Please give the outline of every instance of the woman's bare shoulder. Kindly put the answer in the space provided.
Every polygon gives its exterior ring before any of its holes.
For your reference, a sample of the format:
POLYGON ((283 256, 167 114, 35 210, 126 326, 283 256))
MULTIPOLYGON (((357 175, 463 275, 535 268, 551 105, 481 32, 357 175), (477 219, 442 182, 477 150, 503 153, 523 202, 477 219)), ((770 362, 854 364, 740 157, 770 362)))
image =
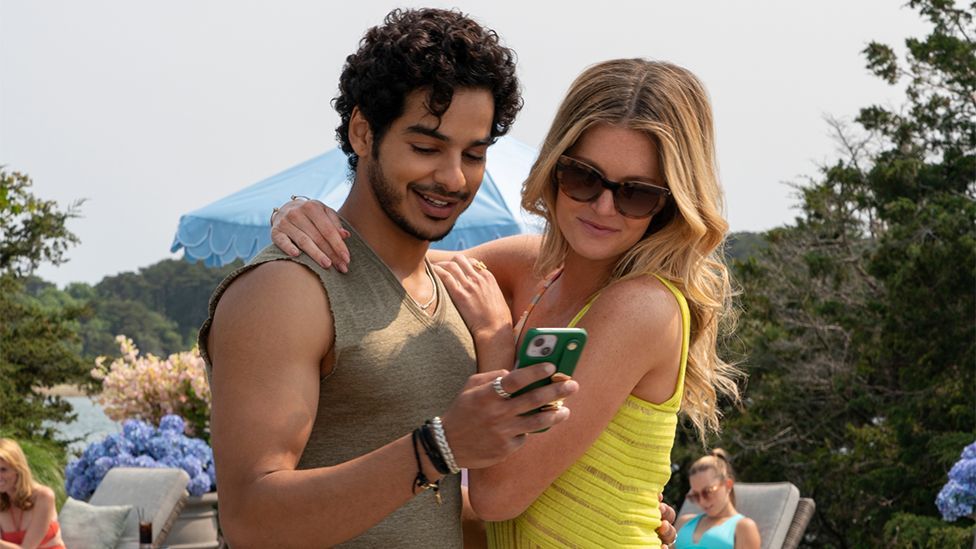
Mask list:
POLYGON ((752 532, 758 533, 758 526, 756 522, 752 519, 744 516, 736 525, 737 534, 741 533, 752 532))
POLYGON ((761 545, 761 536, 757 525, 754 520, 744 516, 736 525, 735 532, 735 547, 743 549, 758 549, 761 545))
POLYGON ((680 530, 683 526, 689 522, 697 516, 696 514, 683 514, 677 518, 674 526, 676 530, 680 530))
POLYGON ((680 317, 680 307, 672 291, 655 277, 649 275, 629 278, 613 283, 601 292, 599 298, 594 303, 594 310, 602 309, 620 318, 625 318, 638 324, 643 329, 659 327, 665 324, 670 324, 676 317, 680 317))
POLYGON ((617 282, 604 289, 579 324, 590 332, 590 346, 606 357, 617 356, 619 360, 603 361, 623 374, 621 360, 627 365, 633 384, 627 389, 633 394, 651 402, 663 402, 671 393, 648 392, 648 388, 639 386, 653 371, 654 387, 662 387, 660 375, 666 375, 668 380, 677 376, 682 339, 682 326, 680 309, 674 295, 655 277, 638 277, 617 282), (654 345, 647 345, 648 337, 653 337, 654 345))
POLYGON ((42 484, 35 483, 33 487, 33 496, 35 505, 44 506, 49 504, 53 505, 55 501, 55 494, 52 488, 42 484))

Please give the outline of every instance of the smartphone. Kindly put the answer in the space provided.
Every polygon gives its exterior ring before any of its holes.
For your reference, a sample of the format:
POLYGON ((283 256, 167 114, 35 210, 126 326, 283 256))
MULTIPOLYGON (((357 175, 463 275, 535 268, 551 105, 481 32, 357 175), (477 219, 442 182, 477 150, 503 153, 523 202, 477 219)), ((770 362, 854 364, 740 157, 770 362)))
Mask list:
MULTIPOLYGON (((530 328, 525 335, 515 368, 520 368, 543 362, 548 362, 554 364, 557 372, 572 376, 587 339, 587 332, 581 328, 530 328)), ((549 378, 544 378, 529 385, 513 393, 513 397, 552 383, 549 378)))

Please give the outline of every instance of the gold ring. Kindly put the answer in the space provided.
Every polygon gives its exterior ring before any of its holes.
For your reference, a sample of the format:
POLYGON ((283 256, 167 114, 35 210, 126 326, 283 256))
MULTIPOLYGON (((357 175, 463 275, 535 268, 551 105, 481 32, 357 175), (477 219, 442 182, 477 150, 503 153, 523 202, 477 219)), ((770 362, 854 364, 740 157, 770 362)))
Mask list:
POLYGON ((487 265, 481 261, 477 259, 471 259, 473 266, 479 270, 488 270, 487 265))
POLYGON ((540 411, 548 411, 557 410, 564 406, 564 401, 560 399, 546 404, 539 408, 540 411))

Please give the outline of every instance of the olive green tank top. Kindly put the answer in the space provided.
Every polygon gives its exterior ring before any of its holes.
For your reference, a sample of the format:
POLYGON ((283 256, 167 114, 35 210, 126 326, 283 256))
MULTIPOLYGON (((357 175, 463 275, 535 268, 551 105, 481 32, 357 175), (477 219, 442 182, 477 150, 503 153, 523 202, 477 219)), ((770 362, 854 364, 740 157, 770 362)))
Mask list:
MULTIPOLYGON (((199 333, 200 350, 210 372, 206 343, 215 308, 224 291, 240 275, 264 263, 277 260, 292 260, 305 266, 319 276, 334 318, 335 364, 331 374, 321 379, 317 418, 297 468, 304 469, 337 465, 367 453, 410 433, 428 419, 442 414, 477 368, 472 338, 442 284, 437 280, 440 298, 437 310, 430 317, 409 297, 397 278, 350 226, 345 226, 353 235, 346 240, 352 258, 347 275, 322 268, 306 255, 292 259, 273 245, 261 251, 250 263, 229 276, 220 284, 210 302, 210 315, 199 333)), ((356 539, 347 542, 341 547, 462 547, 460 520, 461 504, 459 475, 449 475, 441 481, 442 506, 437 504, 431 491, 423 492, 356 539)), ((403 478, 403 487, 411 484, 413 478, 403 478)))

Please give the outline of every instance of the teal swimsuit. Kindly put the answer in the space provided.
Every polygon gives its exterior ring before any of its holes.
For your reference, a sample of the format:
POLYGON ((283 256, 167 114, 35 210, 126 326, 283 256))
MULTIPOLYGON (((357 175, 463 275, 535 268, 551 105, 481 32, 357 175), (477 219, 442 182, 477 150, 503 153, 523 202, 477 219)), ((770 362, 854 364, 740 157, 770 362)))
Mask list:
POLYGON ((706 515, 703 513, 698 515, 687 523, 679 530, 674 545, 675 549, 734 549, 735 530, 738 522, 743 518, 743 514, 736 514, 720 524, 711 528, 704 532, 697 544, 693 542, 694 533, 701 518, 706 515))

